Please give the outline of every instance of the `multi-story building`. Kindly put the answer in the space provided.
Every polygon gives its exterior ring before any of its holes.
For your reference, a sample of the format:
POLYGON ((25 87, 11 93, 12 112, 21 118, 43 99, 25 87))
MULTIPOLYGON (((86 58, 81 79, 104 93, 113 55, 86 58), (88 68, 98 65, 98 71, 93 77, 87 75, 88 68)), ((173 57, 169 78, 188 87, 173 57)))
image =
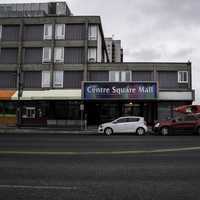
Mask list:
POLYGON ((108 55, 110 62, 115 62, 119 63, 120 61, 122 64, 123 60, 123 50, 121 46, 121 40, 114 40, 111 38, 105 38, 106 47, 107 49, 108 55))
MULTIPOLYGON (((60 126, 81 125, 84 119, 90 125, 94 125, 124 115, 137 115, 144 116, 146 121, 150 124, 155 120, 161 118, 172 117, 174 114, 173 108, 179 105, 187 104, 191 104, 194 98, 194 94, 192 89, 191 62, 181 63, 160 63, 152 62, 146 63, 142 62, 124 63, 109 63, 109 57, 107 51, 102 27, 100 17, 96 16, 72 16, 66 6, 61 16, 58 7, 56 12, 47 12, 37 15, 35 11, 28 12, 26 9, 29 4, 24 4, 18 17, 18 11, 12 12, 9 15, 0 17, 0 124, 12 124, 46 126, 60 126)), ((32 8, 41 7, 32 4, 32 8)), ((53 5, 62 5, 57 3, 53 5)))

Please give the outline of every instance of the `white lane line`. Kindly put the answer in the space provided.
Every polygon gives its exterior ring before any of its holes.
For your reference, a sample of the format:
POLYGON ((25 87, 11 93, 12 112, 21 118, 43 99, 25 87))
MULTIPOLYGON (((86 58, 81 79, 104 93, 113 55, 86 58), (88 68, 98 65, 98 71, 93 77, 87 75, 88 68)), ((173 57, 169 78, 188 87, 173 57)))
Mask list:
POLYGON ((200 146, 198 147, 190 147, 176 148, 162 149, 146 150, 120 151, 105 151, 87 152, 54 152, 48 151, 50 152, 40 151, 12 151, 7 150, 5 151, 1 150, 0 153, 0 155, 6 155, 10 154, 17 155, 46 155, 57 156, 66 156, 85 155, 114 155, 133 154, 144 154, 155 153, 176 152, 187 151, 191 151, 200 150, 200 146))
POLYGON ((0 188, 4 188, 19 189, 35 189, 50 190, 76 190, 79 188, 75 187, 59 186, 39 186, 23 185, 0 185, 0 188))

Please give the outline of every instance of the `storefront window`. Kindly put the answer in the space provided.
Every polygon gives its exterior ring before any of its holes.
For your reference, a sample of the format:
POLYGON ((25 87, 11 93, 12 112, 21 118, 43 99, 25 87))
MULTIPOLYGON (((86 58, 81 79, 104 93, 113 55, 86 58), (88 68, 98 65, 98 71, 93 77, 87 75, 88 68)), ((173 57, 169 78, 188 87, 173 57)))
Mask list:
POLYGON ((158 120, 166 120, 172 118, 172 110, 171 103, 165 102, 161 103, 159 103, 158 106, 158 120))
POLYGON ((111 121, 119 117, 120 117, 120 105, 118 104, 101 104, 100 117, 100 118, 102 122, 106 122, 111 121))
POLYGON ((71 120, 79 120, 81 118, 80 107, 80 102, 75 102, 77 101, 73 102, 72 101, 68 102, 68 111, 67 118, 71 120))
POLYGON ((16 102, 6 102, 4 106, 4 110, 5 114, 16 114, 16 102))
POLYGON ((16 102, 0 102, 0 112, 1 116, 2 114, 6 115, 7 114, 11 114, 15 115, 16 113, 16 106, 17 108, 16 102))
POLYGON ((4 106, 3 102, 0 102, 0 115, 4 114, 4 106))

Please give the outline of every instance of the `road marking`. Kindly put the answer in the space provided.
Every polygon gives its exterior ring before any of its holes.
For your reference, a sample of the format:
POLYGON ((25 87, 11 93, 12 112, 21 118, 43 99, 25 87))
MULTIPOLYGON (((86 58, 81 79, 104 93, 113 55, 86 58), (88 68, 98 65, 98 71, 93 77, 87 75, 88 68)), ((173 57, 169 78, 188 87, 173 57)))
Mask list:
POLYGON ((4 188, 19 189, 38 189, 53 190, 75 190, 79 189, 77 187, 73 187, 59 186, 39 186, 23 185, 0 185, 0 188, 4 188))
POLYGON ((105 151, 87 152, 55 152, 47 151, 49 152, 43 151, 13 151, 15 150, 10 151, 8 150, 4 151, 2 150, 0 151, 0 155, 6 155, 10 154, 17 155, 50 155, 55 156, 53 155, 62 156, 66 156, 85 155, 111 155, 136 154, 146 154, 171 152, 175 152, 188 151, 200 150, 200 147, 184 147, 182 148, 178 148, 162 149, 146 150, 142 150, 124 151, 105 151))

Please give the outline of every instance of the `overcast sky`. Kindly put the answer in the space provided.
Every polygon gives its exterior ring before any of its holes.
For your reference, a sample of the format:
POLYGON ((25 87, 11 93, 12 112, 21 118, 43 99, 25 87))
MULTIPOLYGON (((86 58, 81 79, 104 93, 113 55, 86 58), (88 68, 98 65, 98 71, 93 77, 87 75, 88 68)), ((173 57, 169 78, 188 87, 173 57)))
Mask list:
MULTIPOLYGON (((100 15, 101 17, 104 33, 104 35, 109 37, 113 35, 115 39, 121 39, 124 52, 124 61, 128 62, 131 61, 164 61, 187 62, 189 59, 192 63, 193 73, 193 88, 196 89, 196 99, 200 104, 200 97, 198 97, 200 93, 200 86, 199 82, 200 76, 200 66, 199 68, 200 58, 200 1, 196 0, 66 0, 71 10, 74 15, 100 15)), ((46 0, 5 0, 0 0, 1 3, 30 2, 49 2, 46 0)))

